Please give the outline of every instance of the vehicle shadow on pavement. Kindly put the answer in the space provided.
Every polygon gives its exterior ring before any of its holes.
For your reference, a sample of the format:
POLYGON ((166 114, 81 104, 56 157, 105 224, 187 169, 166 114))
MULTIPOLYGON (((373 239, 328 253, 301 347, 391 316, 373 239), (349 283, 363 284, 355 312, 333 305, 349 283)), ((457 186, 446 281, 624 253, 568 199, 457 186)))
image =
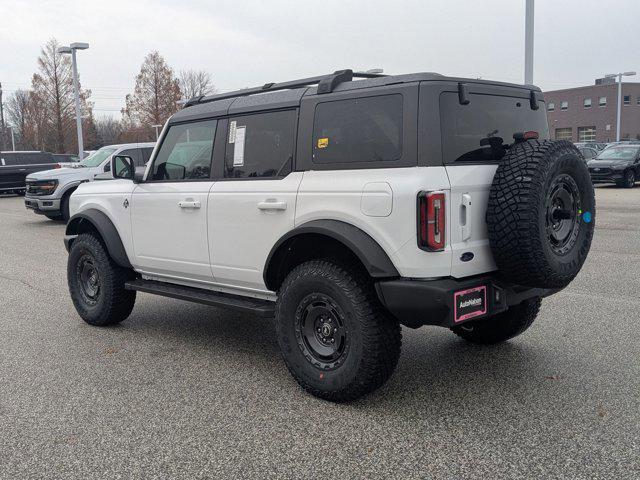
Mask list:
MULTIPOLYGON (((544 365, 550 363, 543 358, 547 353, 528 344, 526 337, 496 346, 476 346, 461 340, 444 328, 427 327, 417 330, 403 329, 403 351, 396 372, 380 390, 365 398, 339 407, 362 409, 388 409, 393 405, 394 414, 402 415, 399 405, 405 405, 413 410, 451 409, 454 403, 461 408, 473 408, 481 403, 485 405, 501 401, 513 402, 512 395, 526 392, 534 397, 548 395, 539 389, 540 382, 551 382, 544 377, 553 375, 544 365), (425 403, 415 400, 423 398, 425 403)), ((140 296, 141 300, 129 319, 116 329, 127 339, 131 330, 157 344, 166 345, 171 355, 213 355, 242 376, 244 370, 256 372, 258 376, 272 379, 271 386, 277 390, 267 396, 282 394, 283 389, 293 396, 305 395, 290 376, 281 358, 272 321, 216 308, 164 300, 150 306, 147 298, 140 296)), ((323 404, 328 403, 313 399, 323 404)))

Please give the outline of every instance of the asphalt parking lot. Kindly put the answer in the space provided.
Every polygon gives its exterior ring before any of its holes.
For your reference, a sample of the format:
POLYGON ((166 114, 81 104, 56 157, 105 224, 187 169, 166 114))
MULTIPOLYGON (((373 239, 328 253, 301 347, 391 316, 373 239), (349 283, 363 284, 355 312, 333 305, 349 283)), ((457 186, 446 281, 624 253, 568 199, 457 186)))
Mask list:
POLYGON ((466 344, 446 330, 433 327, 403 331, 403 352, 396 372, 388 384, 373 395, 355 403, 335 406, 302 393, 281 362, 273 329, 264 320, 212 308, 141 294, 130 318, 118 327, 99 329, 84 324, 74 310, 66 288, 66 254, 62 241, 65 226, 24 210, 22 197, 0 196, 0 478, 161 478, 501 478, 640 479, 640 188, 625 190, 605 186, 597 188, 597 229, 591 253, 579 277, 562 293, 544 301, 540 317, 527 333, 501 346, 485 348, 466 344))

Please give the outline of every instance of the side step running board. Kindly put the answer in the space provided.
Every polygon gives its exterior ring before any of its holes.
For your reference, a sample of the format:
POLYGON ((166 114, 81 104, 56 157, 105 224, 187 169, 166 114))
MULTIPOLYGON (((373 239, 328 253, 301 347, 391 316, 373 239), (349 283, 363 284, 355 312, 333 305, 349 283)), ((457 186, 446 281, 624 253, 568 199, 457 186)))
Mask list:
POLYGON ((237 310, 263 317, 274 317, 275 311, 275 303, 267 300, 258 299, 190 287, 149 280, 137 279, 125 283, 125 289, 132 290, 198 303, 237 310))

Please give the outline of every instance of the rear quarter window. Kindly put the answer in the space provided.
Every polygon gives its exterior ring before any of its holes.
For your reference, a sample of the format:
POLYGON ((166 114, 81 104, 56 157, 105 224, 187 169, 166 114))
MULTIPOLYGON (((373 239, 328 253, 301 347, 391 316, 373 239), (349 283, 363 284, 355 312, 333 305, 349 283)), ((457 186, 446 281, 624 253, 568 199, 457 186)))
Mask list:
POLYGON ((320 103, 315 108, 313 132, 313 164, 347 164, 354 163, 396 161, 402 157, 403 98, 401 94, 354 98, 320 103))
POLYGON ((465 105, 460 104, 457 92, 443 92, 440 97, 440 110, 443 159, 445 164, 470 163, 487 163, 500 162, 506 151, 504 147, 514 142, 513 134, 518 132, 537 131, 540 139, 549 139, 549 134, 545 107, 542 101, 538 110, 531 110, 529 98, 476 94, 469 95, 469 103, 465 105))

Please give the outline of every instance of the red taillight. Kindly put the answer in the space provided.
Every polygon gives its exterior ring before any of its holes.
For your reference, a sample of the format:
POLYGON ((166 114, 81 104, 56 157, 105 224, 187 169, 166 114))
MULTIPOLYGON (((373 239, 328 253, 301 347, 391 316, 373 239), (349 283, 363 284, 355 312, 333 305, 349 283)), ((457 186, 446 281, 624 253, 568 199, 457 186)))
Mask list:
POLYGON ((418 246, 422 249, 434 251, 439 251, 444 249, 445 245, 445 230, 446 226, 445 219, 445 196, 444 192, 421 192, 418 196, 418 246))
POLYGON ((53 168, 56 169, 60 169, 61 167, 62 166, 58 163, 56 163, 53 168))
POLYGON ((539 133, 536 131, 525 131, 523 135, 524 140, 534 139, 538 139, 539 137, 539 133))

